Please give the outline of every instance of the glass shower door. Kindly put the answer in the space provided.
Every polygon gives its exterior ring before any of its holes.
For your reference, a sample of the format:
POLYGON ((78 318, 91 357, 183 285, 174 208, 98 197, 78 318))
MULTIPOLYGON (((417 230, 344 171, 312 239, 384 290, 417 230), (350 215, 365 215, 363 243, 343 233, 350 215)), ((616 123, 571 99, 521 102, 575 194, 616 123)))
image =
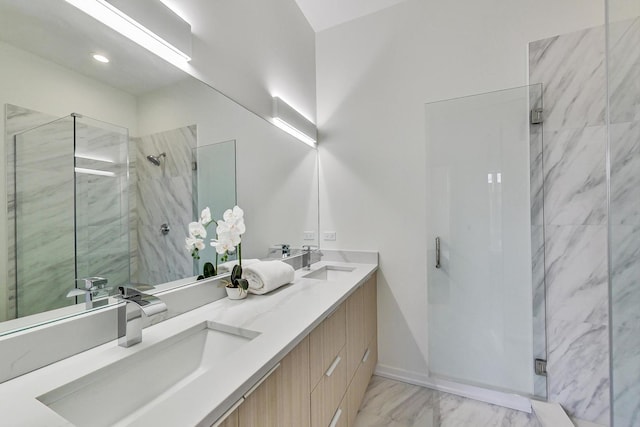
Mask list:
POLYGON ((542 196, 542 124, 534 124, 541 105, 542 87, 537 85, 426 104, 427 145, 428 296, 429 363, 431 374, 459 382, 529 395, 546 396, 545 377, 534 375, 534 357, 545 359, 544 316, 544 294, 542 196))
MULTIPOLYGON (((128 129, 84 116, 75 115, 75 189, 76 225, 75 229, 76 247, 76 273, 78 278, 100 276, 108 279, 108 285, 112 288, 130 283, 129 203, 128 158, 129 142, 128 129)), ((98 297, 107 295, 104 291, 98 297)))
POLYGON ((69 291, 75 287, 83 287, 75 279, 96 276, 106 277, 112 286, 129 283, 130 248, 129 244, 128 197, 128 134, 126 129, 74 114, 31 129, 15 136, 15 239, 16 317, 21 317, 68 306, 83 301, 82 297, 68 297, 69 291))

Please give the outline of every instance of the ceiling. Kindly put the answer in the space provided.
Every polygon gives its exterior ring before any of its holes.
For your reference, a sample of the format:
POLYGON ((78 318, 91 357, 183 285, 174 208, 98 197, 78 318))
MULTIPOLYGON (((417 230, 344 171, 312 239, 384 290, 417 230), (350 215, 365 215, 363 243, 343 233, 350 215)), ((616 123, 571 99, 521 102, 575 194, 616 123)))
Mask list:
POLYGON ((381 10, 402 2, 406 0, 296 0, 300 8, 316 33, 335 26, 381 10))
POLYGON ((141 94, 185 78, 184 72, 170 65, 155 55, 90 17, 64 1, 38 0, 0 0, 0 40, 79 73, 135 95, 141 94), (109 64, 100 64, 91 58, 91 53, 100 53, 112 59, 109 64))

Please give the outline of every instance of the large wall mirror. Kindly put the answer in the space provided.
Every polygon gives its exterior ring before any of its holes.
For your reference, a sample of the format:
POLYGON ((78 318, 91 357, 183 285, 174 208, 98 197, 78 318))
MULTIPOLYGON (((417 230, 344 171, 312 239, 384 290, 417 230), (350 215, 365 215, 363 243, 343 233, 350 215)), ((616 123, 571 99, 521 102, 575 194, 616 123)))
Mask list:
POLYGON ((294 247, 318 244, 318 197, 317 152, 205 84, 169 64, 61 0, 0 0, 0 104, 4 107, 1 133, 4 137, 2 157, 8 165, 0 180, 3 190, 0 237, 2 252, 0 265, 5 276, 0 291, 0 333, 72 315, 90 308, 81 291, 82 279, 95 276, 107 278, 109 287, 130 283, 191 283, 202 268, 202 263, 215 255, 212 247, 202 252, 202 259, 194 262, 184 244, 188 226, 205 206, 210 206, 214 219, 237 203, 244 209, 247 230, 243 238, 243 257, 266 258, 273 244, 287 243, 294 247), (97 52, 111 58, 109 63, 96 62, 91 56, 97 52), (303 239, 310 230, 317 240, 303 239))

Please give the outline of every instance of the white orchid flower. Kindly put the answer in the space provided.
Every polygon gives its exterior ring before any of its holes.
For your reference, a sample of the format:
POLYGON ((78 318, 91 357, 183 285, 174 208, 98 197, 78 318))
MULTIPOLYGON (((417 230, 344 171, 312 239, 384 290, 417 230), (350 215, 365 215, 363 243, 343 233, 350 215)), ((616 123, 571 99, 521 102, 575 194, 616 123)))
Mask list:
POLYGON ((228 209, 224 212, 223 217, 224 221, 228 223, 234 223, 238 221, 243 219, 244 212, 243 211, 240 207, 236 206, 235 205, 233 209, 228 209))
POLYGON ((244 225, 244 220, 241 218, 234 221, 219 221, 215 232, 219 235, 226 233, 236 234, 239 236, 243 234, 246 230, 245 223, 244 225))
POLYGON ((205 225, 209 224, 212 220, 210 209, 211 208, 207 207, 206 208, 202 210, 200 217, 200 223, 204 225, 205 225))
POLYGON ((187 250, 191 252, 195 249, 199 250, 203 250, 205 247, 204 240, 196 237, 187 237, 185 240, 185 246, 187 250))
POLYGON ((220 235, 218 239, 213 239, 210 244, 215 248, 217 253, 221 255, 225 254, 227 252, 232 252, 235 250, 235 246, 230 239, 223 238, 227 236, 220 238, 220 235))
POLYGON ((204 226, 204 225, 199 222, 191 222, 189 225, 189 235, 190 237, 194 237, 201 238, 201 239, 206 238, 207 234, 206 230, 204 226))

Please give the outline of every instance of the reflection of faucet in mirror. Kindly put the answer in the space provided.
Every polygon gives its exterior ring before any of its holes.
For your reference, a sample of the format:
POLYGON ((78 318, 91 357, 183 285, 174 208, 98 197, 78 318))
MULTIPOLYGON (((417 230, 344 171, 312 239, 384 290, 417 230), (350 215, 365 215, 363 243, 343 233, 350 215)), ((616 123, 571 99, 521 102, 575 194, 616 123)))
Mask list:
POLYGON ((123 347, 129 347, 142 341, 142 313, 150 317, 167 311, 167 306, 161 299, 155 296, 144 293, 140 290, 152 289, 155 287, 148 285, 138 285, 137 287, 125 286, 118 287, 120 294, 120 298, 126 303, 118 307, 118 344, 123 347))
POLYGON ((310 245, 304 245, 303 247, 302 262, 302 268, 309 270, 312 262, 312 252, 316 253, 322 257, 322 253, 319 251, 318 247, 310 245))
POLYGON ((278 244, 273 247, 271 252, 269 253, 276 253, 281 254, 281 258, 286 258, 290 256, 291 254, 290 244, 278 244))
POLYGON ((67 298, 71 298, 80 296, 84 296, 85 298, 86 309, 91 309, 95 307, 105 305, 107 302, 107 298, 109 295, 109 291, 113 288, 107 286, 108 281, 106 278, 98 277, 87 277, 89 278, 76 279, 76 282, 84 283, 84 288, 75 288, 70 290, 67 294, 67 298), (96 299, 100 301, 100 303, 95 303, 96 299))

